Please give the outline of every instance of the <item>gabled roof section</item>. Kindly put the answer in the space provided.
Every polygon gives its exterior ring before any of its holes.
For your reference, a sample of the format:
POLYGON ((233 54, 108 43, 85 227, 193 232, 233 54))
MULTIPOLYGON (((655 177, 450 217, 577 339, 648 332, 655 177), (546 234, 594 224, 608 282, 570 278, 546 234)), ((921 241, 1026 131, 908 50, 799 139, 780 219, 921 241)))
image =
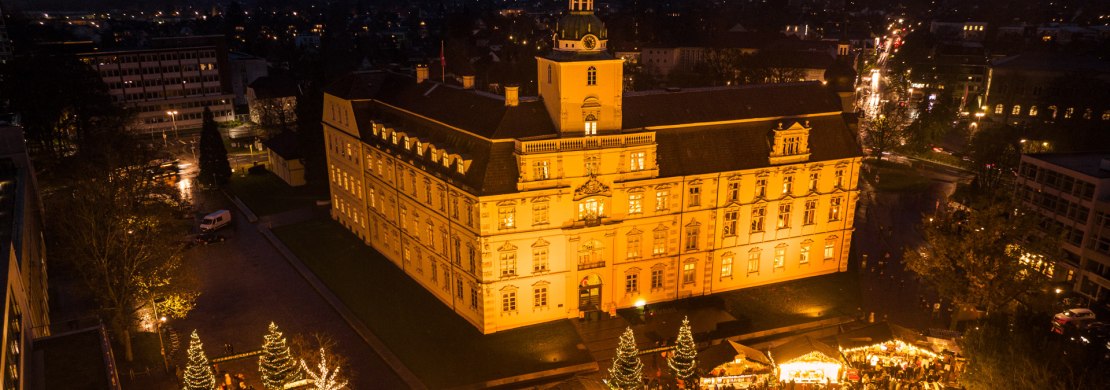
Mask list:
POLYGON ((864 347, 897 340, 909 344, 914 344, 925 340, 918 332, 887 322, 880 322, 861 328, 843 333, 836 336, 837 342, 840 348, 845 349, 864 347))
POLYGON ((808 336, 803 336, 777 347, 771 349, 770 356, 774 361, 777 366, 786 363, 811 353, 816 352, 834 361, 842 361, 839 351, 819 341, 813 339, 808 336))
POLYGON ((731 87, 699 88, 672 92, 662 91, 633 92, 624 94, 622 121, 625 129, 761 118, 792 116, 807 114, 837 112, 842 110, 840 102, 818 82, 767 84, 731 87))

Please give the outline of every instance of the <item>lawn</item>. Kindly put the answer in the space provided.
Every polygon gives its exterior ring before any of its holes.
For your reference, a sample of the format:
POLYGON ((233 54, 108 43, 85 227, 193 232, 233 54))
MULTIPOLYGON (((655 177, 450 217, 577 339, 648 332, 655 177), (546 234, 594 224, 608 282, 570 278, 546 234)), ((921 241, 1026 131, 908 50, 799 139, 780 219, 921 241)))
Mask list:
POLYGON ((258 216, 262 216, 313 206, 317 199, 327 199, 326 189, 322 190, 309 185, 298 187, 291 187, 275 175, 267 171, 263 174, 249 174, 245 176, 238 173, 234 174, 230 180, 229 188, 232 193, 237 196, 258 216))
POLYGON ((884 161, 878 164, 870 164, 869 168, 873 171, 878 167, 878 177, 872 176, 865 178, 873 183, 879 191, 888 192, 902 192, 921 191, 927 189, 932 180, 922 175, 911 167, 884 161))
POLYGON ((318 219, 274 229, 274 233, 349 307, 397 357, 430 388, 454 387, 544 370, 591 362, 593 358, 584 349, 577 349, 582 342, 569 321, 561 321, 483 335, 453 312, 380 254, 367 246, 333 220, 318 219))

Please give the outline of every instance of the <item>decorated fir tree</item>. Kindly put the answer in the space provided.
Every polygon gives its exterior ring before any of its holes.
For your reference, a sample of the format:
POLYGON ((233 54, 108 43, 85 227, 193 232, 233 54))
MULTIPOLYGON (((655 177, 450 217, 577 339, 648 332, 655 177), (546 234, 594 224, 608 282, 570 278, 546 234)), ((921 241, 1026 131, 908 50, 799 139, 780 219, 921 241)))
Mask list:
POLYGON ((667 359, 667 363, 675 378, 683 382, 688 389, 691 386, 696 374, 696 356, 697 354, 696 345, 692 336, 691 328, 688 319, 684 318, 683 322, 679 330, 674 351, 667 359))
POLYGON ((643 388, 642 373, 643 364, 640 359, 633 332, 630 328, 626 328, 626 331, 621 335, 617 349, 617 355, 614 359, 612 368, 609 371, 610 376, 608 384, 610 388, 623 390, 643 388))
POLYGON ((297 379, 297 366, 291 354, 290 349, 282 333, 275 324, 271 321, 268 334, 264 336, 264 342, 259 360, 259 368, 263 385, 268 389, 282 389, 284 385, 297 379))
POLYGON ((184 375, 184 390, 211 390, 215 388, 216 382, 211 367, 203 350, 203 345, 200 340, 198 333, 194 330, 191 335, 190 344, 188 350, 188 363, 184 375))
POLYGON ((300 363, 301 367, 311 380, 312 385, 312 389, 319 390, 335 390, 346 389, 348 382, 339 378, 339 367, 330 368, 327 366, 325 349, 320 348, 320 360, 316 371, 310 370, 303 359, 300 363))

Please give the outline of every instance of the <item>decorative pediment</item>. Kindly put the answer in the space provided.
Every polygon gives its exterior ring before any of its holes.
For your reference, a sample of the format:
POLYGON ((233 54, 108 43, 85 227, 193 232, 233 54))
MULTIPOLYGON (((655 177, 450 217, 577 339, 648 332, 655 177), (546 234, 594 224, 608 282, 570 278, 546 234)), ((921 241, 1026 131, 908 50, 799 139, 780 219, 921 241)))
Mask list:
POLYGON ((596 179, 596 176, 591 176, 589 180, 581 186, 576 189, 573 200, 577 201, 584 198, 592 196, 611 196, 611 190, 608 186, 596 179))
POLYGON ((788 127, 783 128, 783 123, 778 123, 777 128, 773 129, 771 133, 772 139, 771 152, 769 156, 769 163, 773 165, 805 162, 809 160, 810 155, 809 140, 809 136, 811 129, 807 120, 803 123, 799 122, 795 122, 788 127))
POLYGON ((532 245, 532 247, 539 247, 548 246, 549 244, 550 243, 542 238, 538 238, 532 245))
POLYGON ((498 250, 499 251, 513 251, 517 250, 517 247, 507 240, 498 250))
POLYGON ((628 233, 625 234, 629 235, 633 235, 642 234, 642 231, 636 228, 632 228, 628 233))

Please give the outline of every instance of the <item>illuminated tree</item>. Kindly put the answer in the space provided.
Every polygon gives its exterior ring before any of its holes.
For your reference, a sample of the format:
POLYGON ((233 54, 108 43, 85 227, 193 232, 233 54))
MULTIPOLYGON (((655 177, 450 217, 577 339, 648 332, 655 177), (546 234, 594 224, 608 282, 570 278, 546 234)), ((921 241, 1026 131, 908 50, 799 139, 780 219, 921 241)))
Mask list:
POLYGON ((617 350, 617 356, 614 358, 612 367, 609 370, 610 378, 608 384, 611 388, 624 390, 635 389, 640 389, 643 387, 642 374, 643 364, 640 359, 633 332, 629 326, 620 338, 617 350))
POLYGON ((215 388, 216 382, 212 369, 206 356, 203 350, 203 345, 196 330, 194 330, 191 335, 190 345, 188 349, 188 361, 184 376, 184 390, 211 390, 215 388))
POLYGON ((691 328, 688 319, 684 317, 683 323, 679 330, 674 353, 667 358, 667 363, 676 378, 688 386, 691 386, 691 381, 695 380, 696 371, 696 356, 697 354, 696 345, 692 336, 691 328))
POLYGON ((264 338, 264 342, 259 360, 259 369, 264 386, 269 389, 281 389, 286 384, 297 379, 297 367, 284 337, 272 321, 269 327, 269 333, 264 338))
POLYGON ((301 368, 308 375, 312 382, 314 390, 338 390, 346 388, 348 381, 339 378, 339 367, 329 368, 327 364, 325 351, 322 347, 320 350, 320 360, 316 371, 310 370, 304 360, 301 360, 301 368))

